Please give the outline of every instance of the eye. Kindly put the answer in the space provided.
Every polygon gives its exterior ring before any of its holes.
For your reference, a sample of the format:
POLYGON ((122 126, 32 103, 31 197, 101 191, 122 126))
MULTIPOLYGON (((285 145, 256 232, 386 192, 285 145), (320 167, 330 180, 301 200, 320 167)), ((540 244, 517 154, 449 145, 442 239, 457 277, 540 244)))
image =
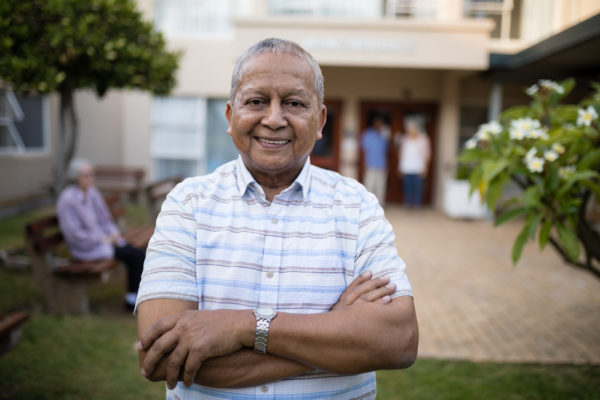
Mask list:
POLYGON ((287 102, 288 105, 294 108, 303 107, 304 105, 303 103, 297 100, 291 100, 287 102))
POLYGON ((265 103, 264 102, 262 99, 258 99, 254 98, 247 101, 246 104, 253 106, 257 106, 265 103))

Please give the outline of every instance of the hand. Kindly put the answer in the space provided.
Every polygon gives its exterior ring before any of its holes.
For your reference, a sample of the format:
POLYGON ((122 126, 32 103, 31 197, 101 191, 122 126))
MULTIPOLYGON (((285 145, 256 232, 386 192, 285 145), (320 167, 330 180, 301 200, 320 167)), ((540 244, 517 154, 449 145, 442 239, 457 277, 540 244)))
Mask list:
POLYGON ((144 335, 138 344, 138 349, 147 352, 142 364, 142 374, 149 377, 163 357, 168 357, 166 369, 166 379, 169 389, 173 389, 179 380, 183 371, 183 383, 189 387, 192 383, 202 363, 209 358, 228 355, 242 348, 243 344, 241 333, 246 322, 253 327, 255 319, 249 311, 217 310, 207 311, 189 310, 177 314, 169 315, 157 321, 144 335))
POLYGON ((108 243, 113 245, 116 244, 121 237, 119 233, 115 233, 115 234, 105 236, 104 240, 108 243))
POLYGON ((339 310, 352 305, 367 302, 377 302, 385 304, 392 302, 390 296, 396 289, 395 284, 389 284, 389 277, 384 277, 371 279, 372 275, 371 271, 366 271, 354 280, 341 295, 337 303, 331 309, 331 311, 339 310))

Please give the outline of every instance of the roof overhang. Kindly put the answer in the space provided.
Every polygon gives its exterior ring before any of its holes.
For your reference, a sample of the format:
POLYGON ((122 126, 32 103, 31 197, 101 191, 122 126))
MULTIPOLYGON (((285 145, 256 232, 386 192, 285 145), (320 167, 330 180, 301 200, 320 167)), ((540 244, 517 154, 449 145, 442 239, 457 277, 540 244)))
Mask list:
POLYGON ((343 20, 296 18, 261 18, 255 17, 235 19, 235 41, 236 52, 240 54, 246 49, 260 40, 269 37, 279 37, 295 41, 309 51, 321 65, 328 66, 383 67, 468 70, 487 71, 489 59, 488 38, 493 25, 489 20, 463 20, 450 23, 434 21, 417 21, 409 19, 393 19, 367 21, 363 20, 343 20))
POLYGON ((558 80, 573 77, 577 80, 600 80, 600 13, 590 18, 546 39, 515 54, 490 53, 490 66, 487 73, 499 81, 528 84, 538 79, 543 78, 558 80))

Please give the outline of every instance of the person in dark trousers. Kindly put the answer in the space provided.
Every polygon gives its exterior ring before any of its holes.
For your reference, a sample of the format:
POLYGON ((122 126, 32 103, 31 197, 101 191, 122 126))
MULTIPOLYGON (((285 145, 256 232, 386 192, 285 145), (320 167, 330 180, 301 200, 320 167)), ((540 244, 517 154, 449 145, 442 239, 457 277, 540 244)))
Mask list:
POLYGON ((95 179, 92 164, 87 160, 76 158, 71 161, 67 174, 70 183, 60 194, 57 205, 57 213, 61 230, 73 258, 84 261, 116 258, 124 262, 127 270, 127 291, 125 297, 125 306, 130 309, 134 308, 142 272, 145 255, 145 251, 128 244, 121 235, 102 196, 95 186, 95 179))

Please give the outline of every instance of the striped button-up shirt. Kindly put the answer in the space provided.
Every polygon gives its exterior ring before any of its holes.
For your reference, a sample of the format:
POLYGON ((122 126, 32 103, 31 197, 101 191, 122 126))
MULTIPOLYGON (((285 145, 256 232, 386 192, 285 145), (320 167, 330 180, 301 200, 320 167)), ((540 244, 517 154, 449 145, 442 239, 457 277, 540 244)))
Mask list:
MULTIPOLYGON (((165 201, 157 221, 155 233, 150 242, 138 295, 138 303, 154 298, 171 298, 197 302, 200 310, 272 308, 279 312, 296 313, 321 313, 329 311, 349 284, 362 272, 370 270, 375 277, 387 275, 396 286, 394 297, 413 294, 405 273, 405 263, 397 256, 392 228, 374 196, 355 180, 311 165, 308 159, 294 183, 268 203, 263 192, 239 157, 208 175, 187 179, 172 190, 165 201)), ((167 390, 167 399, 271 399, 275 398, 332 399, 375 399, 375 372, 346 376, 341 376, 320 372, 314 372, 256 387, 237 389, 217 389, 194 385, 187 389, 181 383, 172 391, 167 390)))

